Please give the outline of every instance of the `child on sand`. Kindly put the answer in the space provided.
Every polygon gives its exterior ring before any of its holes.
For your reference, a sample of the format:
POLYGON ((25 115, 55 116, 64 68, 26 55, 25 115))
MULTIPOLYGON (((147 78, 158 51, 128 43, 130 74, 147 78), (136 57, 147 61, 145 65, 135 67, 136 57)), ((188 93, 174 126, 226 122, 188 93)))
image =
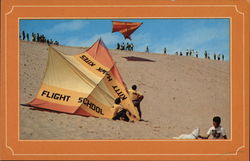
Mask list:
POLYGON ((199 135, 198 137, 204 139, 208 139, 211 134, 213 137, 213 139, 227 139, 226 133, 224 128, 221 125, 220 127, 221 119, 219 116, 215 116, 213 119, 213 126, 209 129, 207 133, 207 137, 204 137, 199 135))

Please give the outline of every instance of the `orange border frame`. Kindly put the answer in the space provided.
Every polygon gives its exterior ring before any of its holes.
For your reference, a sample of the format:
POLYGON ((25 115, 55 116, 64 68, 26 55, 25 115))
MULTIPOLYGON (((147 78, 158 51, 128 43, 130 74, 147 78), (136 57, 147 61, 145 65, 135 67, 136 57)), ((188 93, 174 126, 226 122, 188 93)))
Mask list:
POLYGON ((222 0, 218 1, 212 0, 207 1, 197 0, 188 1, 182 0, 122 0, 118 1, 114 0, 85 1, 73 0, 55 1, 47 0, 36 1, 26 0, 1 0, 1 80, 0 85, 1 89, 0 128, 0 159, 38 159, 103 160, 193 160, 238 160, 243 161, 249 159, 249 52, 250 6, 250 0, 222 0), (50 140, 52 141, 19 140, 19 55, 19 19, 75 19, 79 18, 83 19, 132 18, 229 18, 230 22, 231 32, 230 36, 231 40, 230 68, 231 82, 231 139, 223 141, 209 141, 201 140, 197 141, 159 140, 50 140))

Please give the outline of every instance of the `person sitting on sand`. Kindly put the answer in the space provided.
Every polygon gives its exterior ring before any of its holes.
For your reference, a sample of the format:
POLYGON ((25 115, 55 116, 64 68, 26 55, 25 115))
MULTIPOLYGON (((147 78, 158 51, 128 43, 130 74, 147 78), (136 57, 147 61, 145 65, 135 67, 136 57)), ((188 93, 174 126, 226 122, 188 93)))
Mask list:
POLYGON ((118 96, 118 98, 116 98, 114 102, 116 103, 113 105, 114 111, 113 118, 111 119, 116 120, 121 120, 129 122, 133 122, 133 118, 134 118, 130 112, 121 105, 120 106, 121 100, 118 96))
POLYGON ((140 120, 143 120, 141 119, 142 115, 140 107, 140 103, 144 97, 145 96, 141 95, 143 94, 137 91, 137 87, 138 86, 134 85, 131 87, 133 88, 128 90, 130 98, 132 101, 134 105, 137 109, 139 113, 140 120))
POLYGON ((200 136, 200 135, 197 137, 204 139, 208 139, 210 136, 211 134, 213 137, 213 139, 227 139, 226 133, 224 128, 221 125, 220 127, 221 119, 219 116, 215 116, 213 119, 213 126, 208 130, 207 135, 206 137, 200 136))

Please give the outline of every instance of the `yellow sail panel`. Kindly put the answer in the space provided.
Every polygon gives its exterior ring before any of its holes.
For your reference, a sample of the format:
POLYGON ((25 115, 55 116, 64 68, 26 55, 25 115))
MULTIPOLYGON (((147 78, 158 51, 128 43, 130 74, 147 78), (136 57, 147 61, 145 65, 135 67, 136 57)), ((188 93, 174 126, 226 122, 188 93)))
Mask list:
POLYGON ((94 59, 86 52, 85 52, 81 54, 79 54, 74 56, 76 60, 82 64, 84 66, 90 71, 98 76, 102 78, 105 76, 106 71, 107 71, 110 69, 104 66, 100 63, 94 59))
POLYGON ((43 82, 44 83, 48 85, 56 87, 70 90, 82 93, 91 93, 91 91, 95 88, 95 84, 94 84, 86 78, 87 77, 83 74, 65 59, 63 55, 62 55, 54 49, 53 48, 49 48, 49 57, 46 71, 43 82))
POLYGON ((61 88, 56 87, 48 85, 47 85, 43 83, 40 89, 37 94, 36 98, 41 100, 58 104, 70 106, 80 106, 81 104, 81 98, 84 97, 86 97, 90 94, 82 93, 78 92, 61 88))
POLYGON ((73 66, 79 70, 79 73, 80 71, 83 77, 86 77, 87 80, 90 80, 88 81, 93 83, 91 84, 95 84, 95 85, 99 83, 103 76, 101 74, 101 77, 90 70, 89 69, 87 65, 87 67, 81 63, 82 62, 78 60, 75 55, 64 55, 65 59, 67 59, 73 66))
POLYGON ((107 118, 111 119, 113 118, 114 110, 111 103, 109 106, 107 105, 102 104, 102 102, 97 101, 94 96, 96 95, 94 91, 92 95, 90 95, 87 99, 86 97, 82 99, 82 105, 79 107, 81 108, 85 111, 92 115, 93 116, 103 118, 107 118))

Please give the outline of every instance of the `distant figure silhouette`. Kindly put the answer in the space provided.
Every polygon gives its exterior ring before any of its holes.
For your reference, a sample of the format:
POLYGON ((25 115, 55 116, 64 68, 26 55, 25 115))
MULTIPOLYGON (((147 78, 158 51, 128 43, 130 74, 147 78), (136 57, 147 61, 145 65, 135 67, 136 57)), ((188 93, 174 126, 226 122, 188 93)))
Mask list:
POLYGON ((224 62, 224 54, 222 54, 222 59, 224 62))
POLYGON ((130 51, 131 49, 131 45, 128 43, 127 42, 126 49, 126 50, 130 51))
POLYGON ((26 32, 22 31, 23 40, 25 40, 25 33, 26 32))
POLYGON ((40 37, 38 32, 37 35, 37 42, 40 42, 40 37))
POLYGON ((131 45, 131 51, 133 51, 134 46, 132 42, 131 45))
POLYGON ((50 44, 53 44, 53 42, 51 38, 50 40, 50 44))
POLYGON ((36 36, 32 31, 32 40, 33 42, 36 41, 36 36))
POLYGON ((216 54, 214 52, 214 60, 216 60, 216 54))
POLYGON ((189 52, 187 48, 186 53, 186 55, 187 57, 189 52))
POLYGON ((204 53, 206 60, 208 56, 208 55, 207 51, 205 49, 205 53, 204 53))
POLYGON ((166 48, 164 48, 164 54, 166 54, 166 48))
POLYGON ((146 47, 146 51, 148 54, 149 50, 148 46, 146 46, 146 47))
POLYGON ((27 41, 29 41, 29 34, 27 32, 26 37, 27 35, 27 41))
POLYGON ((180 54, 181 57, 183 55, 181 51, 180 54))
POLYGON ((125 46, 124 41, 121 46, 121 50, 124 50, 125 48, 125 46))
POLYGON ((119 51, 120 47, 120 44, 118 42, 117 44, 117 48, 119 51))

